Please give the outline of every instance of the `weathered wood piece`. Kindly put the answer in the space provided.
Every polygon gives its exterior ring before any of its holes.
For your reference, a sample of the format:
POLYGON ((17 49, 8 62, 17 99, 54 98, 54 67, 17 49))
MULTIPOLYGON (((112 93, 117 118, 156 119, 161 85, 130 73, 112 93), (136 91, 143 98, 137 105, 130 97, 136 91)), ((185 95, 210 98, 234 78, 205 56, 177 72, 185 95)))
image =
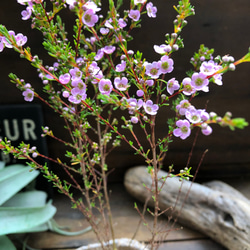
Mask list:
MULTIPOLYGON (((160 209, 162 210, 171 207, 168 211, 174 217, 178 217, 178 222, 182 224, 197 230, 203 233, 227 248, 231 250, 246 250, 250 249, 250 201, 239 192, 225 183, 217 181, 211 182, 204 185, 187 181, 180 182, 178 178, 167 178, 166 182, 163 187, 159 197, 160 209)), ((143 202, 148 198, 149 192, 143 187, 143 183, 150 188, 152 181, 151 176, 147 173, 147 168, 143 166, 139 166, 128 170, 125 176, 124 184, 128 192, 139 200, 143 202)), ((163 171, 159 171, 158 178, 166 177, 168 173, 163 171)), ((153 200, 149 200, 149 206, 152 206, 153 200)), ((163 178, 159 183, 160 186, 163 182, 163 178)))

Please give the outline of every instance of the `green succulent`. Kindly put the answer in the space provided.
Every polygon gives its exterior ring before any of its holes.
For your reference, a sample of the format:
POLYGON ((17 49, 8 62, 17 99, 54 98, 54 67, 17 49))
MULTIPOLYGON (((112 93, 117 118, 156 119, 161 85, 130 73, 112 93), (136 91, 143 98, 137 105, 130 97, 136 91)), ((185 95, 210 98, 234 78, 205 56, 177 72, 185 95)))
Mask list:
POLYGON ((65 235, 71 235, 82 234, 92 229, 90 227, 78 232, 73 232, 63 231, 56 223, 53 218, 56 212, 56 207, 52 205, 52 201, 46 202, 47 198, 46 192, 37 190, 27 191, 20 191, 26 186, 34 180, 38 176, 39 172, 38 170, 31 169, 31 167, 17 164, 6 167, 4 167, 4 163, 0 162, 0 240, 1 249, 10 250, 16 250, 16 248, 7 235, 12 234, 36 232, 40 232, 50 230, 65 235))

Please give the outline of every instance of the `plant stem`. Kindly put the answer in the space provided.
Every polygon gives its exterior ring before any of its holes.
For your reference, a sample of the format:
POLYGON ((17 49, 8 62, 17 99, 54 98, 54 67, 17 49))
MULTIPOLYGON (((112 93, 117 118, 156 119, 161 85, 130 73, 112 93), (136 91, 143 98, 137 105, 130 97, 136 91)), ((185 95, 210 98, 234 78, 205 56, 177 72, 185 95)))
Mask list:
MULTIPOLYGON (((87 174, 85 162, 83 157, 82 158, 80 162, 80 167, 82 171, 83 180, 84 182, 85 192, 85 196, 87 204, 87 206, 90 212, 92 212, 92 208, 89 194, 89 190, 90 190, 88 182, 88 174, 87 174)), ((83 156, 83 148, 82 139, 83 138, 79 138, 78 141, 79 155, 83 156)), ((81 132, 82 135, 83 133, 81 126, 79 126, 79 128, 81 132)))
POLYGON ((154 173, 153 171, 152 187, 153 189, 152 190, 154 198, 154 218, 152 235, 151 248, 153 250, 154 248, 154 244, 157 233, 158 217, 159 208, 159 204, 158 195, 159 195, 158 188, 158 167, 157 160, 156 145, 155 140, 156 142, 155 129, 155 118, 153 115, 152 120, 151 127, 152 145, 153 169, 154 173))
MULTIPOLYGON (((105 167, 105 160, 106 158, 104 150, 104 146, 105 146, 102 140, 101 125, 98 117, 97 119, 97 131, 99 140, 100 150, 101 167, 103 183, 103 187, 106 206, 107 206, 107 211, 109 224, 109 228, 111 233, 111 235, 113 242, 113 250, 115 250, 117 249, 115 243, 115 236, 113 226, 112 214, 111 210, 109 197, 107 183, 107 179, 105 167)), ((104 218, 105 220, 105 217, 104 218)))

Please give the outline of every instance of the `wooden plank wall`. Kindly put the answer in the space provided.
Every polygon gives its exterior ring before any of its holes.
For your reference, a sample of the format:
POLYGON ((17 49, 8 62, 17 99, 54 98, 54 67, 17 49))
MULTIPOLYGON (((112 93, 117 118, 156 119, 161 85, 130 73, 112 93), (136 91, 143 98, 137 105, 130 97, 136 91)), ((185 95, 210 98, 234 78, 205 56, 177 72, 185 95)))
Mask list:
MULTIPOLYGON (((250 38, 249 26, 250 22, 250 7, 249 0, 192 0, 196 10, 196 16, 188 18, 188 25, 184 30, 182 35, 185 45, 184 49, 174 54, 175 66, 174 74, 180 81, 185 76, 185 72, 191 67, 189 60, 202 42, 209 47, 216 48, 215 54, 223 55, 228 54, 233 55, 236 59, 241 57, 248 50, 250 38)), ((232 132, 228 129, 214 128, 213 136, 207 137, 200 135, 190 165, 196 167, 205 149, 209 148, 201 169, 199 176, 204 178, 240 175, 250 172, 250 126, 243 131, 232 132)), ((197 107, 203 108, 207 105, 207 111, 214 111, 222 115, 229 110, 234 116, 243 117, 250 121, 250 110, 249 64, 238 66, 236 72, 230 72, 223 77, 224 81, 223 87, 213 86, 208 94, 202 94, 195 101, 197 107)), ((177 1, 156 0, 155 4, 158 8, 158 15, 156 19, 144 18, 142 24, 143 29, 134 31, 135 39, 131 43, 131 48, 142 51, 147 59, 152 61, 160 58, 153 52, 153 45, 164 43, 164 34, 173 32, 172 21, 176 14, 172 7, 177 1)), ((41 89, 42 84, 37 75, 36 70, 30 67, 28 63, 19 58, 17 54, 11 50, 5 49, 0 56, 0 79, 1 83, 0 104, 24 103, 22 95, 8 79, 7 74, 13 72, 34 86, 41 89)), ((0 10, 0 23, 5 24, 8 28, 28 35, 29 39, 28 44, 34 53, 39 53, 46 63, 52 64, 50 59, 45 55, 41 45, 41 37, 38 32, 34 30, 30 31, 30 22, 21 20, 20 12, 24 9, 22 5, 17 4, 15 0, 11 0, 2 2, 0 10)), ((112 179, 121 180, 125 169, 134 165, 143 164, 143 160, 134 156, 132 151, 127 145, 123 145, 110 156, 108 162, 111 168, 117 167, 112 179)), ((177 169, 185 166, 193 137, 184 142, 178 139, 172 144, 166 162, 166 166, 174 163, 177 169)), ((43 106, 45 123, 59 135, 64 136, 65 132, 60 128, 61 120, 47 107, 43 106)), ((49 139, 48 143, 50 155, 63 156, 62 147, 49 139)), ((157 131, 163 135, 166 130, 166 124, 160 120, 157 131)), ((66 12, 65 19, 69 28, 73 19, 66 12)))

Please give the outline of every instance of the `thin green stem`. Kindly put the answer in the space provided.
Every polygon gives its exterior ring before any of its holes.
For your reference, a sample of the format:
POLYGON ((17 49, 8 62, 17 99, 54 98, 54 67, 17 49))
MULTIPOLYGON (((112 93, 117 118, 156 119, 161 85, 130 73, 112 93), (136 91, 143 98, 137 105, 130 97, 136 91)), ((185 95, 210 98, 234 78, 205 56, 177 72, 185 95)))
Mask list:
POLYGON ((152 155, 153 173, 153 190, 152 190, 154 198, 154 216, 153 229, 152 236, 151 249, 153 250, 154 248, 154 244, 156 239, 157 233, 158 220, 159 206, 159 200, 158 181, 158 168, 157 159, 156 144, 155 125, 155 116, 152 116, 151 130, 152 142, 152 155))
MULTIPOLYGON (((116 248, 115 239, 115 235, 113 227, 113 223, 112 214, 111 210, 109 197, 108 190, 107 181, 107 177, 105 168, 105 162, 106 158, 104 150, 104 145, 102 139, 101 125, 99 120, 97 120, 97 129, 99 142, 100 150, 101 168, 102 173, 103 185, 104 195, 108 213, 109 227, 111 234, 111 235, 113 242, 113 250, 118 249, 116 248)), ((106 223, 105 224, 106 226, 106 223)))

